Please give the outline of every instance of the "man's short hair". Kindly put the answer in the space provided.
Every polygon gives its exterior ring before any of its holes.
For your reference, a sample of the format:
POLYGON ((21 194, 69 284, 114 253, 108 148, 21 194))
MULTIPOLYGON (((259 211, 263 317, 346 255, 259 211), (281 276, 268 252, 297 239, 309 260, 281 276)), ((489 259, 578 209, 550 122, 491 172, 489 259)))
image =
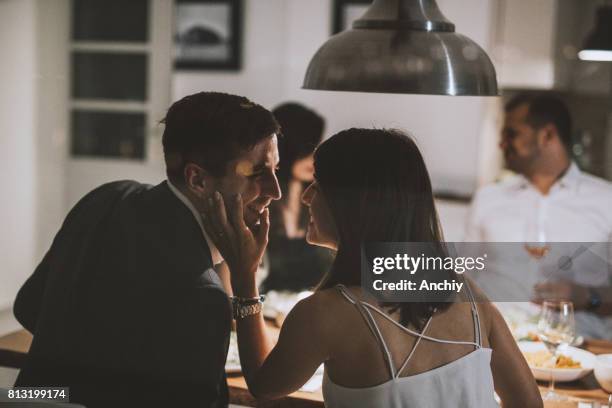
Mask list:
POLYGON ((538 93, 520 93, 512 98, 505 106, 506 114, 524 104, 528 105, 527 123, 534 128, 538 129, 548 124, 553 124, 556 128, 559 136, 567 152, 571 155, 573 146, 572 125, 572 121, 571 116, 566 104, 558 97, 553 95, 538 93))
POLYGON ((183 98, 172 105, 169 109, 164 120, 165 128, 162 139, 167 175, 170 181, 179 185, 184 185, 184 169, 186 164, 191 162, 199 165, 215 177, 224 176, 227 163, 239 156, 241 152, 247 151, 263 140, 279 132, 279 125, 270 111, 244 97, 216 92, 200 92, 183 98))

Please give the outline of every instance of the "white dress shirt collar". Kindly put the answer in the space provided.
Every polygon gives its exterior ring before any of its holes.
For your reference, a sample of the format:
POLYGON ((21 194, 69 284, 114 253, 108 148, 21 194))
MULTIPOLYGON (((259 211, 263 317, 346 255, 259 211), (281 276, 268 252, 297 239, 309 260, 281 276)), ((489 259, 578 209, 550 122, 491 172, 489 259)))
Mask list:
MULTIPOLYGON (((578 167, 574 162, 571 162, 570 165, 563 176, 558 180, 554 183, 553 188, 556 186, 563 188, 569 188, 575 191, 578 187, 582 173, 578 167)), ((530 181, 522 174, 518 174, 515 180, 510 182, 510 186, 512 186, 518 189, 524 189, 530 187, 531 185, 530 181)))
POLYGON ((580 170, 577 165, 572 161, 570 165, 565 173, 558 182, 561 187, 567 187, 574 190, 578 187, 580 179, 582 174, 580 170))
POLYGON ((166 180, 167 184, 170 189, 181 202, 191 211, 199 226, 206 241, 212 257, 213 265, 217 265, 223 262, 224 260, 218 249, 209 237, 205 230, 203 226, 201 215, 195 207, 187 197, 175 186, 168 180, 166 180))

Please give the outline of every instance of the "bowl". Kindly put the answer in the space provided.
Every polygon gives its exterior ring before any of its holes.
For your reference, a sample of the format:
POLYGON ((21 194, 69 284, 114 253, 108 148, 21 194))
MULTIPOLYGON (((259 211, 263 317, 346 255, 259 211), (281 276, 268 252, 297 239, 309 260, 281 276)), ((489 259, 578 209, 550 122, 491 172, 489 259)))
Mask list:
MULTIPOLYGON (((568 382, 577 380, 589 374, 594 368, 596 360, 596 356, 590 352, 570 346, 563 345, 558 348, 558 353, 572 358, 572 359, 581 363, 581 368, 548 368, 533 366, 529 366, 534 376, 537 380, 548 381, 552 379, 557 382, 568 382)), ((541 342, 519 342, 518 345, 521 352, 534 352, 546 350, 546 346, 541 342)))
POLYGON ((597 380, 604 390, 608 392, 612 392, 612 354, 604 354, 596 356, 594 372, 595 376, 597 380))

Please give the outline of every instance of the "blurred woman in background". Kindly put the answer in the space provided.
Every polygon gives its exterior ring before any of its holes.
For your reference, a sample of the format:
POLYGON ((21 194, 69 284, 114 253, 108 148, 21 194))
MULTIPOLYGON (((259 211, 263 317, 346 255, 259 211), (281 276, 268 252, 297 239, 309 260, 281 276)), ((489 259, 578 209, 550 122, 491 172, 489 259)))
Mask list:
POLYGON ((270 206, 271 227, 266 260, 268 275, 262 286, 262 292, 285 290, 295 292, 311 289, 318 283, 331 264, 333 258, 331 252, 325 249, 307 244, 305 237, 306 231, 309 221, 308 211, 301 201, 301 196, 306 186, 313 181, 314 170, 313 161, 313 152, 322 139, 325 123, 324 118, 314 111, 298 103, 283 103, 272 111, 281 126, 282 135, 278 140, 280 161, 277 175, 282 192, 282 200, 274 201, 270 206))

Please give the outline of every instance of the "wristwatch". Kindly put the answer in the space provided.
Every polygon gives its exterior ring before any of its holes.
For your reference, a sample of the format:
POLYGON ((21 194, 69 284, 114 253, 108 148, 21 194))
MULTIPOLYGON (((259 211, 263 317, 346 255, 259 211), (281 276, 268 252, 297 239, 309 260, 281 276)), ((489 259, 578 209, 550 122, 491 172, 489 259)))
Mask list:
POLYGON ((238 297, 234 296, 230 297, 232 305, 233 317, 235 319, 242 319, 249 316, 257 314, 261 312, 263 307, 263 303, 265 300, 265 295, 261 295, 256 297, 250 298, 246 298, 238 297))
POLYGON ((587 306, 587 310, 592 311, 596 310, 597 309, 601 306, 602 302, 601 296, 599 294, 594 288, 589 288, 589 302, 587 306))

